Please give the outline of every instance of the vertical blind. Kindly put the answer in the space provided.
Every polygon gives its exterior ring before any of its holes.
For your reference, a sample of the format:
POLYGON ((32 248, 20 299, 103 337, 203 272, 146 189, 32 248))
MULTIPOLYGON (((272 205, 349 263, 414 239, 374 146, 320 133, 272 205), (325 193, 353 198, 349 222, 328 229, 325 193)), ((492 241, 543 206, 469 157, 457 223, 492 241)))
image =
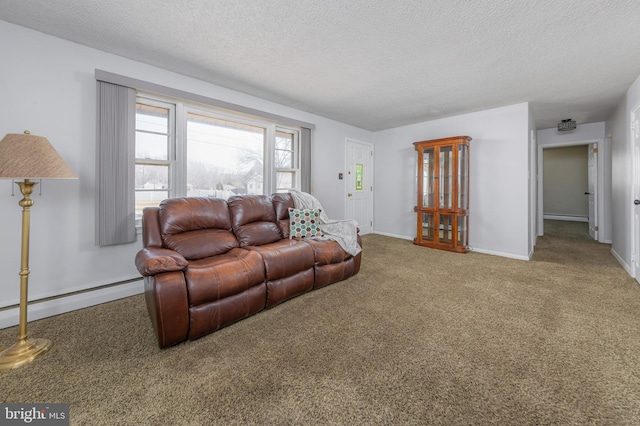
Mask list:
POLYGON ((106 246, 134 242, 136 238, 135 219, 135 195, 134 190, 135 162, 135 105, 136 93, 134 89, 97 80, 97 183, 97 242, 99 246, 106 246))

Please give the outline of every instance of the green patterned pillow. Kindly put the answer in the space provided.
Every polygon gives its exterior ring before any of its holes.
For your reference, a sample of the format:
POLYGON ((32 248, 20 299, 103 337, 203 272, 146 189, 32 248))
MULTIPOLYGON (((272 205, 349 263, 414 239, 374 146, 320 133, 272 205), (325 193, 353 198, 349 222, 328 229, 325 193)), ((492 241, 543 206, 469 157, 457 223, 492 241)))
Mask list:
POLYGON ((319 217, 319 209, 299 209, 289 208, 290 228, 290 238, 303 238, 314 237, 323 235, 320 228, 319 217))

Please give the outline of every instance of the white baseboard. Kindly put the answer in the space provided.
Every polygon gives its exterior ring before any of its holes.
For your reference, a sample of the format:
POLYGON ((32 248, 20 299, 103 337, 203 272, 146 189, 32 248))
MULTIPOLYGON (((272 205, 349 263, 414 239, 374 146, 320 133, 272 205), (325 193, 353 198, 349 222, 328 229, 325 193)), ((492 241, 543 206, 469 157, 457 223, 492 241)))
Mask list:
POLYGON ((381 232, 379 232, 377 231, 372 233, 376 234, 386 236, 394 238, 397 238, 405 240, 413 241, 414 239, 414 237, 389 233, 381 232))
POLYGON ((579 216, 559 215, 544 214, 542 218, 549 220, 571 221, 578 222, 587 222, 588 224, 588 217, 579 216))
MULTIPOLYGON (((142 277, 138 280, 125 282, 126 283, 110 286, 103 286, 97 289, 70 294, 70 295, 52 298, 39 302, 29 303, 27 317, 29 322, 92 306, 143 293, 144 289, 142 282, 142 277)), ((19 307, 12 307, 6 309, 0 310, 0 329, 14 326, 19 323, 19 307)))
MULTIPOLYGON (((520 260, 524 260, 529 261, 530 257, 519 255, 515 255, 513 254, 481 249, 473 247, 469 250, 474 252, 492 255, 520 260)), ((380 232, 376 231, 375 234, 412 241, 415 239, 409 236, 380 232)))
POLYGON ((621 256, 612 248, 610 251, 614 257, 621 265, 627 272, 633 279, 633 274, 631 266, 627 264, 621 256))
POLYGON ((509 253, 500 252, 489 250, 482 249, 478 248, 474 248, 472 247, 471 251, 473 252, 492 255, 497 256, 515 259, 520 260, 528 261, 531 259, 527 256, 521 255, 517 255, 509 253))

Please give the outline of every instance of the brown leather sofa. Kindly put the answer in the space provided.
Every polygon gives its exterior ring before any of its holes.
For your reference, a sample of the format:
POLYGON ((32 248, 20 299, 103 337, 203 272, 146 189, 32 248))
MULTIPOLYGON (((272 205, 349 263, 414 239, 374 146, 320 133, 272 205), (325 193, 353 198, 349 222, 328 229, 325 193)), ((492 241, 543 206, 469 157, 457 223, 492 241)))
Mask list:
MULTIPOLYGON (((159 207, 144 208, 142 223, 143 249, 137 253, 135 263, 144 280, 146 302, 160 349, 197 338, 314 289, 346 279, 359 272, 362 253, 352 256, 344 251, 336 241, 289 238, 289 209, 294 207, 293 199, 289 193, 278 193, 269 197, 261 195, 234 196, 227 200, 212 198, 176 198, 164 200, 159 207)), ((357 241, 362 246, 360 236, 357 241)))

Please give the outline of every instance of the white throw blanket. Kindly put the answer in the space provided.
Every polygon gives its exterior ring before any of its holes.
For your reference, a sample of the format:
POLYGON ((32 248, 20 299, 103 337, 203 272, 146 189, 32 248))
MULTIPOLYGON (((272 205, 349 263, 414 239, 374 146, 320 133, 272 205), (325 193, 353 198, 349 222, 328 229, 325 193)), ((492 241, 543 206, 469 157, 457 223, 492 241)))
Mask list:
POLYGON ((324 210, 320 202, 311 194, 294 190, 290 190, 296 209, 316 209, 320 210, 319 216, 320 222, 320 226, 323 236, 318 238, 336 241, 345 251, 353 256, 357 255, 362 250, 357 242, 357 222, 351 219, 339 220, 330 220, 324 210))

